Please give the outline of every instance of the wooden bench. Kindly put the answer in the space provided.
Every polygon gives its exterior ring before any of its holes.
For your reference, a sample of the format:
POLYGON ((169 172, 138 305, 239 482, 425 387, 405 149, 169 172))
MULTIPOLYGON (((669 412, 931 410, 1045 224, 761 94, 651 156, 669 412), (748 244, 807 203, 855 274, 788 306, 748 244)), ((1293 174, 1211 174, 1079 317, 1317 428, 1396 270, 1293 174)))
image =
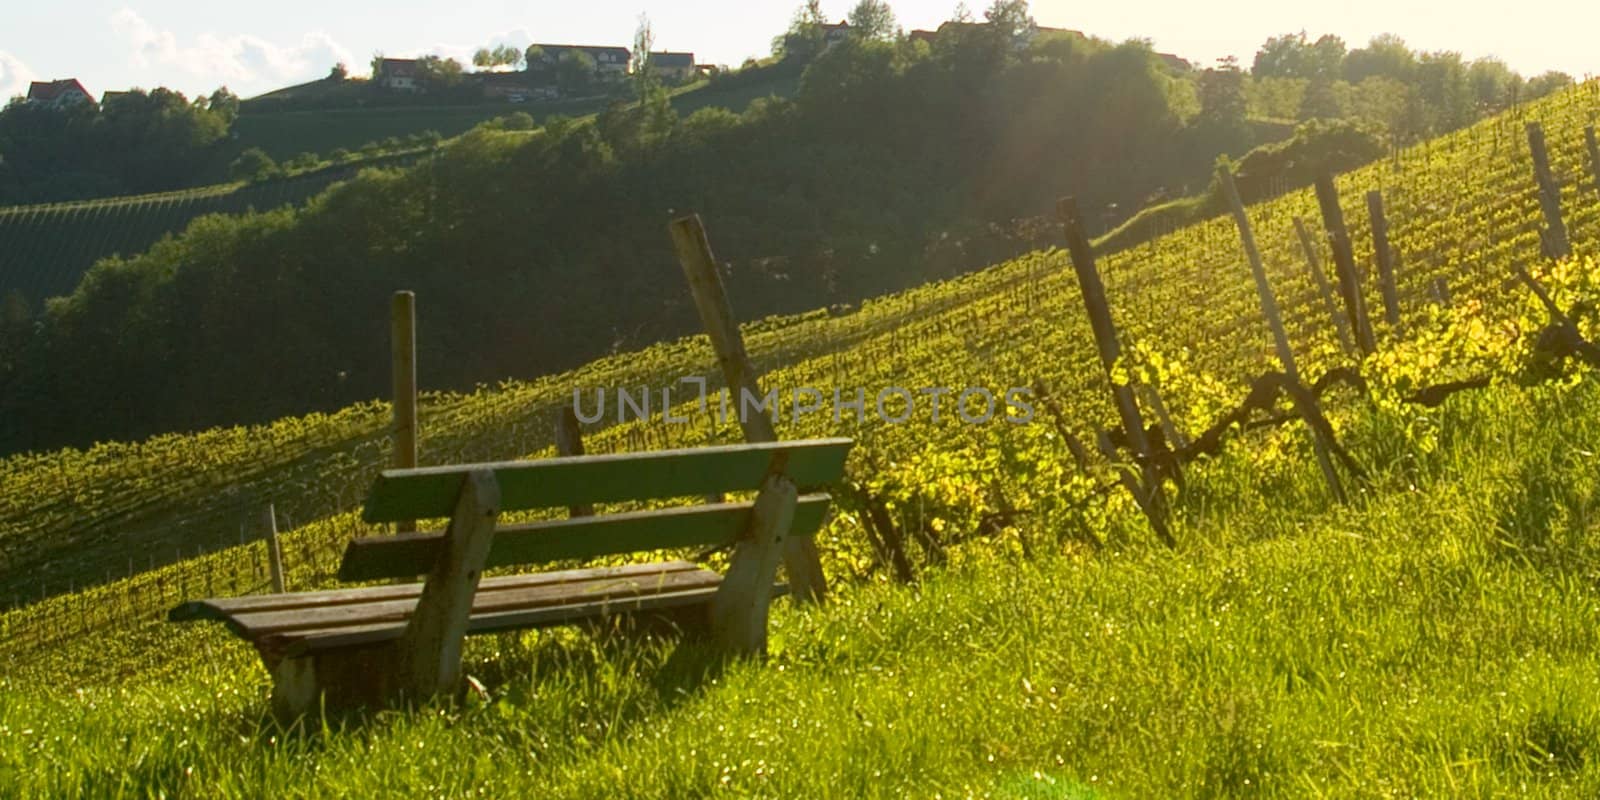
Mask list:
POLYGON ((386 471, 375 481, 362 516, 369 523, 449 518, 448 530, 354 539, 348 546, 338 576, 345 581, 425 577, 425 582, 192 601, 170 610, 171 621, 216 620, 256 647, 273 679, 272 710, 284 719, 315 709, 320 697, 330 707, 382 704, 402 697, 417 700, 455 692, 462 685, 460 662, 464 635, 566 624, 622 613, 667 613, 705 621, 714 640, 732 653, 755 654, 765 650, 767 613, 786 537, 809 537, 822 526, 830 497, 801 491, 840 480, 851 439, 827 439, 386 471), (650 550, 723 545, 732 548, 726 576, 683 561, 480 578, 484 569, 575 560, 650 550), (498 526, 502 512, 694 496, 758 490, 754 501, 707 504, 498 526))

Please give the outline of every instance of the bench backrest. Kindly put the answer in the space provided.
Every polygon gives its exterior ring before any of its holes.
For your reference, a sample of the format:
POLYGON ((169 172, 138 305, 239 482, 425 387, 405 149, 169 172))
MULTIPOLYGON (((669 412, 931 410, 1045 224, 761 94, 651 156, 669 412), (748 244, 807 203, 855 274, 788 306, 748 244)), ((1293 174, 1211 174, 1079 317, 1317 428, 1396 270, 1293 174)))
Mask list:
MULTIPOLYGON (((369 523, 450 517, 467 474, 476 469, 492 469, 499 487, 501 512, 597 503, 706 495, 759 489, 769 473, 780 472, 802 489, 834 483, 842 477, 851 439, 820 439, 621 454, 386 471, 377 479, 362 514, 369 523)), ((484 567, 539 563, 668 548, 727 545, 738 539, 751 517, 751 502, 712 504, 503 526, 497 529, 484 567)), ((417 533, 358 539, 349 544, 339 575, 344 581, 417 576, 427 572, 446 546, 444 533, 417 533)), ((804 494, 797 501, 789 536, 810 536, 821 526, 829 499, 826 494, 804 494)))
POLYGON ((775 465, 799 488, 827 485, 840 479, 852 440, 845 438, 734 445, 622 454, 562 457, 538 460, 383 471, 364 505, 363 520, 373 523, 448 517, 452 513, 464 477, 474 469, 492 469, 499 486, 502 512, 585 504, 695 496, 757 489, 775 465))

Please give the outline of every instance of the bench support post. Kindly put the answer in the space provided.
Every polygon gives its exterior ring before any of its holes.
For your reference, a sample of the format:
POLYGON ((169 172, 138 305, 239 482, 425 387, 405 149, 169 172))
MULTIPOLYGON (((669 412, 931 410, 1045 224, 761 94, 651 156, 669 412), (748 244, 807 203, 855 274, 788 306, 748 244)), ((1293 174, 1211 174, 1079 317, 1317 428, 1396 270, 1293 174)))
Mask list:
POLYGON ((462 644, 476 591, 490 547, 500 506, 500 491, 492 470, 478 469, 465 476, 446 540, 445 548, 428 576, 417 606, 399 643, 403 669, 402 691, 418 702, 455 690, 460 685, 462 644))
POLYGON ((754 503, 748 528, 734 548, 728 571, 711 604, 711 620, 714 637, 718 644, 730 652, 743 655, 763 655, 766 649, 768 612, 778 565, 783 557, 797 499, 797 490, 793 482, 781 473, 774 473, 767 478, 754 503))

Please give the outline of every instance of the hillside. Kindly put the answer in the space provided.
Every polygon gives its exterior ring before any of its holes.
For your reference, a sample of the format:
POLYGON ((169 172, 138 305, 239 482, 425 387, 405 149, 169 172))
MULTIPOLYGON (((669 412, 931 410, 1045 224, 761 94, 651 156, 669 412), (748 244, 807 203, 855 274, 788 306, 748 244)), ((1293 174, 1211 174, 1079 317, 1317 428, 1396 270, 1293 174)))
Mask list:
POLYGON ((1172 100, 1178 82, 1144 43, 1048 49, 1029 59, 982 39, 935 53, 919 43, 844 43, 811 64, 795 100, 757 100, 740 115, 710 107, 680 117, 666 101, 608 110, 589 120, 556 120, 534 130, 480 130, 460 138, 420 169, 359 177, 295 210, 209 220, 168 244, 96 268, 73 296, 49 308, 0 362, 0 450, 44 449, 334 410, 382 391, 383 295, 402 286, 432 299, 422 313, 460 321, 419 353, 433 388, 461 391, 479 383, 556 373, 608 354, 683 335, 693 323, 672 265, 659 246, 660 223, 677 209, 699 208, 711 222, 747 314, 758 317, 840 305, 974 269, 1048 244, 1055 232, 1037 216, 1064 187, 1074 187, 1096 220, 1177 181, 1203 185, 1217 140, 1185 122, 1172 100), (79 381, 89 363, 139 386, 110 402, 107 383, 79 381), (1128 100, 1111 113, 1084 118, 1071 110, 1115 95, 1128 100), (297 368, 265 371, 244 365, 291 363, 297 368), (469 341, 495 342, 462 356, 469 341))
MULTIPOLYGON (((450 138, 482 123, 510 113, 524 112, 541 121, 555 115, 582 117, 602 111, 615 99, 602 96, 515 104, 504 101, 463 104, 428 104, 425 97, 412 102, 369 106, 357 92, 340 107, 281 110, 276 102, 297 86, 245 101, 235 125, 237 150, 258 147, 280 161, 306 151, 325 155, 339 148, 354 150, 367 143, 408 136, 431 130, 450 138)), ((673 108, 685 115, 706 107, 719 107, 740 114, 754 99, 767 96, 792 97, 797 91, 801 70, 790 64, 755 69, 724 86, 700 81, 671 91, 673 108)))
MULTIPOLYGON (((259 793, 276 788, 346 794, 540 790, 552 796, 738 794, 977 794, 1074 797, 1262 794, 1592 794, 1599 785, 1595 586, 1600 399, 1589 367, 1526 366, 1545 315, 1507 275, 1513 265, 1537 264, 1539 213, 1521 124, 1537 118, 1547 131, 1577 260, 1534 269, 1565 309, 1600 300, 1600 210, 1580 132, 1600 102, 1595 82, 1340 178, 1358 255, 1371 255, 1357 197, 1381 189, 1401 260, 1402 328, 1383 326, 1380 352, 1362 362, 1340 350, 1291 229, 1294 216, 1318 219, 1310 192, 1293 192, 1249 212, 1306 376, 1358 365, 1371 393, 1326 398, 1338 438, 1368 473, 1351 505, 1334 504, 1316 470, 1302 425, 1261 428, 1188 465, 1172 510, 1180 552, 1161 550, 1101 459, 1075 470, 1063 434, 1084 438, 1115 420, 1066 255, 1050 250, 864 304, 855 313, 774 319, 750 327, 751 348, 772 387, 1048 386, 1065 414, 1029 425, 831 420, 820 414, 781 425, 785 437, 832 433, 858 438, 850 479, 925 541, 915 548, 916 587, 900 588, 864 530, 849 486, 821 542, 839 595, 825 610, 779 613, 770 663, 721 666, 693 647, 606 637, 531 635, 477 641, 469 664, 491 686, 491 702, 461 710, 334 720, 308 733, 263 721, 263 676, 246 648, 219 631, 142 622, 179 598, 210 590, 249 591, 260 581, 257 541, 0 616, 7 662, 0 722, 0 759, 27 793, 259 793), (1494 385, 1430 409, 1400 401, 1417 387, 1485 373, 1494 385), (1453 298, 1442 308, 1428 290, 1442 278, 1453 298)), ((192 510, 197 487, 234 485, 251 464, 263 493, 213 498, 245 511, 269 497, 324 496, 288 537, 293 588, 326 584, 340 544, 365 529, 347 509, 383 458, 381 404, 276 425, 3 461, 9 543, 48 508, 64 522, 50 538, 100 550, 116 529, 71 528, 68 517, 130 508, 192 510)), ((1101 268, 1137 373, 1158 381, 1177 428, 1206 428, 1274 361, 1235 230, 1216 219, 1104 259, 1101 268)), ((424 462, 548 453, 548 421, 576 387, 662 386, 715 368, 699 336, 601 362, 543 381, 430 399, 424 462)), ((591 452, 685 445, 738 437, 682 406, 694 424, 630 423, 587 431, 591 452)), ((1597 319, 1579 319, 1592 341, 1597 319)))

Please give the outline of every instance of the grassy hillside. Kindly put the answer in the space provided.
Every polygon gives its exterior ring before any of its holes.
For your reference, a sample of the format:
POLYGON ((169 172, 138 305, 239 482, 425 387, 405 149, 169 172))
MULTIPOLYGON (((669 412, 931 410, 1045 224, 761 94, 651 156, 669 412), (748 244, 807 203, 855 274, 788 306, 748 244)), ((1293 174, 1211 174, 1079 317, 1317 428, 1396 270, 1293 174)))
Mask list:
MULTIPOLYGON (((7 490, 0 494, 0 598, 49 594, 127 571, 130 557, 159 564, 202 544, 213 548, 240 539, 239 521, 256 518, 266 502, 277 501, 297 524, 351 508, 385 457, 380 404, 253 427, 24 456, 0 460, 7 490)), ((785 386, 893 386, 908 373, 925 384, 940 376, 1024 387, 1050 381, 1084 430, 1112 419, 1092 370, 1093 350, 1064 253, 1047 252, 964 277, 871 301, 844 316, 815 313, 766 321, 749 333, 752 355, 785 386)), ((1366 189, 1384 188, 1409 325, 1430 319, 1429 292, 1435 278, 1445 278, 1460 305, 1504 296, 1507 265, 1537 253, 1537 202, 1518 118, 1502 117, 1406 152, 1398 163, 1371 166, 1339 180, 1359 254, 1371 254, 1358 199, 1366 189)), ((1267 366, 1271 350, 1231 223, 1217 219, 1105 259, 1102 266, 1124 333, 1145 347, 1187 367, 1193 387, 1172 387, 1168 405, 1194 428, 1210 423, 1219 393, 1236 402, 1240 379, 1267 366)), ((714 361, 698 337, 615 356, 579 370, 463 395, 440 394, 425 400, 423 459, 512 457, 547 447, 555 411, 570 401, 573 387, 666 386, 680 376, 715 373, 714 361)), ((1293 215, 1318 218, 1310 192, 1298 192, 1253 209, 1267 264, 1308 373, 1342 361, 1290 225, 1293 215)), ((1530 109, 1546 122, 1575 242, 1590 243, 1597 234, 1596 202, 1585 182, 1581 135, 1574 135, 1596 102, 1594 83, 1530 109)), ((706 431, 657 424, 601 432, 597 447, 702 441, 706 431)), ((900 440, 913 426, 876 426, 873 438, 900 440)), ((885 462, 921 447, 902 444, 882 454, 885 462)), ((419 335, 424 342, 445 333, 424 321, 419 335)))
POLYGON ((130 256, 144 252, 164 237, 181 233, 194 219, 207 214, 235 214, 299 205, 339 181, 348 179, 365 167, 405 166, 423 156, 418 151, 360 159, 353 163, 337 164, 284 178, 246 184, 236 182, 156 194, 37 205, 0 207, 0 298, 16 291, 35 311, 46 298, 70 294, 94 262, 115 255, 130 256))
MULTIPOLYGON (((525 112, 540 120, 559 114, 576 118, 602 111, 612 100, 604 97, 513 104, 505 100, 464 105, 404 105, 296 110, 271 110, 269 105, 253 111, 249 101, 235 124, 238 150, 257 146, 279 161, 305 151, 326 155, 338 148, 354 150, 367 143, 432 130, 451 138, 479 124, 510 113, 525 112)), ((701 82, 672 90, 673 105, 683 115, 705 107, 722 107, 739 114, 755 98, 770 96, 791 97, 797 92, 800 70, 769 68, 726 87, 701 82)))
MULTIPOLYGON (((864 305, 854 313, 769 320, 749 332, 771 387, 1051 386, 1066 415, 1032 425, 936 423, 922 410, 907 424, 785 418, 783 435, 846 434, 858 438, 851 479, 888 506, 902 529, 920 534, 917 589, 892 587, 847 492, 822 539, 829 573, 843 588, 828 609, 778 614, 773 664, 719 666, 693 648, 549 633, 476 642, 470 668, 493 687, 488 706, 435 714, 387 714, 285 732, 264 721, 264 677, 243 646, 217 631, 140 623, 180 596, 253 587, 252 543, 0 615, 7 676, 0 707, 0 766, 26 794, 487 792, 500 795, 537 786, 553 796, 730 794, 1084 796, 1593 794, 1600 783, 1600 708, 1595 705, 1600 396, 1592 370, 1529 389, 1517 388, 1538 318, 1508 270, 1537 261, 1538 210, 1519 118, 1499 117, 1340 179, 1359 257, 1371 255, 1357 198, 1382 188, 1402 266, 1403 330, 1385 330, 1382 351, 1360 365, 1372 386, 1367 400, 1343 394, 1329 407, 1340 439, 1370 475, 1348 508, 1331 502, 1300 425, 1261 430, 1190 466, 1174 507, 1179 554, 1149 548, 1145 526, 1102 462, 1073 470, 1061 431, 1083 437, 1114 420, 1067 259, 1052 250, 864 305), (1429 409, 1396 402, 1411 389, 1490 370, 1496 387, 1429 409), (1426 290, 1440 277, 1453 289, 1453 307, 1435 308, 1426 290)), ((117 551, 118 527, 75 516, 138 507, 176 519, 200 496, 263 464, 232 502, 311 494, 325 499, 288 538, 295 588, 325 584, 342 541, 367 529, 345 513, 382 457, 380 405, 259 428, 9 459, 2 464, 6 553, 21 554, 46 537, 66 551, 117 551), (29 534, 30 519, 51 519, 56 534, 29 534)), ((1156 376, 1178 427, 1193 434, 1243 397, 1246 379, 1271 366, 1271 349, 1232 225, 1213 220, 1105 259, 1102 268, 1139 375, 1156 376)), ((714 368, 699 337, 612 359, 544 381, 431 400, 425 462, 546 452, 549 415, 577 388, 659 386, 714 368)), ((1315 217, 1315 199, 1300 191, 1250 210, 1306 375, 1355 362, 1338 348, 1292 233, 1293 216, 1315 217)), ((1600 106, 1600 84, 1591 83, 1527 109, 1546 126, 1576 249, 1591 256, 1600 244, 1600 201, 1586 182, 1580 125, 1600 106)), ((738 436, 698 415, 693 424, 631 423, 589 432, 592 451, 688 445, 738 436)), ((1565 308, 1600 296, 1600 269, 1592 259, 1537 270, 1565 308)))

